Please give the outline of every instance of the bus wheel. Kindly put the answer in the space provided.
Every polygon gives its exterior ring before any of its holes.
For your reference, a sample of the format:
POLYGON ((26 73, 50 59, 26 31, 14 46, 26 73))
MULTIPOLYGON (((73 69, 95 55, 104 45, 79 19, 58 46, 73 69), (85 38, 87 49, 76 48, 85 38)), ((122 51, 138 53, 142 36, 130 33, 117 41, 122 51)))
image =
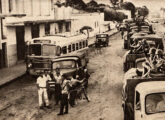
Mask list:
POLYGON ((128 111, 126 107, 124 109, 124 120, 129 120, 128 111))

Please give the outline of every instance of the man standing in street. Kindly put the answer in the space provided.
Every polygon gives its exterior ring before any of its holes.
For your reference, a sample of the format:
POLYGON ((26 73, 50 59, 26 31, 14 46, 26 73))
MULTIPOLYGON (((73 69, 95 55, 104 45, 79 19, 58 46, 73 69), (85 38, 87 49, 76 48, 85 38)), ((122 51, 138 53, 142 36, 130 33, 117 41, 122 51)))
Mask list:
POLYGON ((87 92, 88 84, 88 80, 90 76, 90 73, 89 75, 88 71, 86 67, 84 70, 84 79, 85 77, 84 84, 85 82, 84 86, 87 92))
POLYGON ((62 93, 61 98, 60 111, 57 115, 69 114, 68 113, 68 98, 69 84, 70 81, 66 79, 66 76, 63 76, 64 78, 62 85, 62 93), (65 111, 64 113, 64 109, 65 107, 65 111))
POLYGON ((55 98, 56 104, 57 106, 59 102, 61 97, 61 87, 62 81, 62 77, 60 73, 60 68, 56 68, 56 73, 53 75, 55 80, 55 98))
POLYGON ((47 86, 48 76, 42 73, 37 79, 37 83, 38 93, 39 100, 38 98, 39 102, 39 105, 40 109, 43 109, 43 107, 50 108, 49 103, 47 91, 47 86))

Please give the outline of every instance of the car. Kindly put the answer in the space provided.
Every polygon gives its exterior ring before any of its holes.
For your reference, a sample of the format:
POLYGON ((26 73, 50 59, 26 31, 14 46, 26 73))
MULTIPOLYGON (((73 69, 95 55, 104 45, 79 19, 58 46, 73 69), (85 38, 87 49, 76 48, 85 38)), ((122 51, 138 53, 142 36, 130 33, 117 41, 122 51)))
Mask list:
POLYGON ((109 45, 109 35, 106 33, 100 33, 96 35, 96 39, 95 43, 99 43, 101 46, 105 46, 105 47, 109 45))
POLYGON ((79 75, 81 78, 85 68, 86 69, 87 69, 87 65, 89 61, 89 60, 85 54, 75 54, 77 55, 63 56, 59 57, 51 61, 51 71, 54 72, 55 72, 56 68, 58 67, 60 70, 63 76, 64 75, 68 77, 66 78, 72 78, 73 75, 79 75))

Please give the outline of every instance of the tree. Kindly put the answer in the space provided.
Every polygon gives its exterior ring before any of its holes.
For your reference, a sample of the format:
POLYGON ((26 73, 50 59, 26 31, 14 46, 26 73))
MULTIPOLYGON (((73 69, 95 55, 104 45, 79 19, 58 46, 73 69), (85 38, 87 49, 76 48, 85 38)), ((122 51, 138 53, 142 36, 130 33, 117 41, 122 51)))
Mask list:
POLYGON ((144 22, 144 19, 148 16, 149 12, 149 9, 145 6, 142 7, 140 7, 136 8, 137 14, 137 16, 135 17, 140 18, 141 17, 144 22))
POLYGON ((92 30, 93 30, 93 28, 89 26, 83 26, 80 30, 81 33, 85 33, 82 31, 86 30, 87 32, 87 38, 89 38, 89 31, 92 30))
POLYGON ((83 0, 66 0, 66 4, 76 9, 83 10, 85 10, 86 6, 86 5, 83 0))
POLYGON ((106 7, 104 11, 105 19, 105 21, 121 21, 119 22, 123 21, 126 17, 126 15, 125 14, 121 12, 117 12, 116 10, 112 8, 106 7))
POLYGON ((117 14, 116 10, 112 8, 107 7, 104 9, 105 21, 112 21, 116 19, 117 18, 117 14))
POLYGON ((116 6, 119 1, 120 0, 110 0, 110 1, 114 7, 115 6, 116 6))
POLYGON ((136 9, 134 4, 131 2, 123 2, 125 3, 121 3, 121 8, 125 9, 126 10, 130 10, 131 12, 131 17, 134 18, 135 17, 135 13, 136 9))
POLYGON ((96 12, 97 10, 98 5, 96 1, 92 0, 86 4, 87 6, 86 10, 89 12, 96 12))

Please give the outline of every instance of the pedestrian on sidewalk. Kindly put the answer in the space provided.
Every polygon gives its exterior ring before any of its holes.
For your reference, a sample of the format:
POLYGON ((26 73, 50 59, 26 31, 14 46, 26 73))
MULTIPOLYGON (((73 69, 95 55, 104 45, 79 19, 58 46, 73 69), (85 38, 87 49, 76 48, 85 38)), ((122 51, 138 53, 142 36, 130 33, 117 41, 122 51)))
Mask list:
POLYGON ((62 83, 62 93, 61 98, 60 111, 57 115, 59 115, 68 114, 68 98, 69 86, 69 82, 71 81, 67 80, 66 76, 63 76, 64 79, 62 83), (65 107, 65 111, 64 113, 64 109, 65 107))
POLYGON ((122 40, 124 35, 124 30, 122 29, 121 28, 121 32, 122 40))
POLYGON ((62 78, 63 80, 61 73, 60 72, 60 68, 56 68, 56 73, 54 73, 55 85, 55 101, 57 106, 59 102, 61 97, 61 90, 62 78))
POLYGON ((37 83, 38 93, 39 106, 41 110, 42 109, 45 108, 43 107, 50 108, 49 103, 47 91, 47 83, 48 79, 50 76, 48 78, 47 72, 46 74, 42 73, 41 74, 37 79, 37 83))

